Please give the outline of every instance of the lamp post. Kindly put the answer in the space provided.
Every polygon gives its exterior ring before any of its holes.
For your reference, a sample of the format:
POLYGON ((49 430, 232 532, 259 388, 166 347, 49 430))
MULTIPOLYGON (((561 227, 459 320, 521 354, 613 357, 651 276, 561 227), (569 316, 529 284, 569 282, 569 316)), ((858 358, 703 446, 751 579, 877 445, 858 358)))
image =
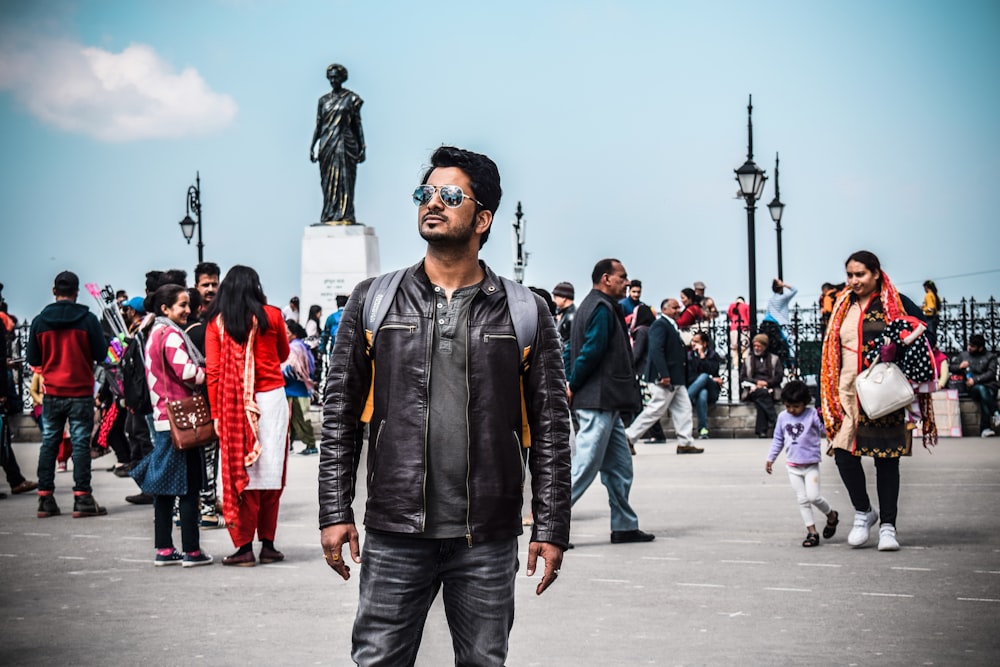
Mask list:
POLYGON ((740 188, 739 194, 746 202, 748 234, 748 259, 749 281, 748 303, 750 316, 749 329, 751 338, 756 334, 756 276, 755 253, 755 217, 756 201, 760 198, 766 178, 765 173, 753 161, 752 108, 752 95, 748 99, 748 150, 746 162, 739 168, 734 171, 740 188))
POLYGON ((781 220, 785 204, 780 201, 779 182, 779 156, 776 152, 775 173, 775 193, 774 198, 768 205, 769 212, 776 226, 777 246, 777 276, 779 280, 783 280, 782 245, 782 233, 781 220))
POLYGON ((198 235, 197 246, 199 264, 203 262, 202 222, 201 215, 200 188, 200 173, 196 171, 196 181, 195 185, 190 186, 187 193, 187 203, 186 214, 183 220, 179 223, 183 235, 189 245, 194 233, 196 226, 198 235), (190 213, 195 213, 196 220, 192 220, 190 213))
POLYGON ((526 235, 525 224, 522 220, 523 214, 521 202, 519 200, 515 215, 516 221, 512 224, 515 245, 514 272, 515 281, 523 285, 524 273, 527 263, 527 254, 524 249, 526 235))

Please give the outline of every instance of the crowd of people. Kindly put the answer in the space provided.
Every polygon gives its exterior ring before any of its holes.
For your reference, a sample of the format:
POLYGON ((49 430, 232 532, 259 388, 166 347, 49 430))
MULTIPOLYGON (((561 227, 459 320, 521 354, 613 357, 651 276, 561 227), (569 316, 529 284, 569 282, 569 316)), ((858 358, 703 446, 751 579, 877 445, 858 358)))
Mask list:
MULTIPOLYGON (((679 455, 705 453, 710 407, 720 396, 725 358, 704 329, 722 315, 701 281, 659 301, 657 310, 643 302, 642 286, 617 258, 600 259, 592 268, 590 289, 577 305, 574 285, 561 281, 549 292, 499 278, 479 257, 501 197, 499 172, 488 156, 441 146, 412 195, 426 254, 413 266, 364 281, 325 320, 315 305, 301 324, 297 297, 283 311, 269 304, 256 270, 237 264, 224 275, 212 262, 197 265, 191 287, 184 271, 150 271, 144 298, 117 293, 99 321, 79 300, 79 277, 66 270, 55 277, 52 303, 32 320, 25 361, 36 374, 42 442, 36 483, 21 477, 8 442, 3 461, 14 494, 37 490, 39 519, 60 515, 55 484, 60 463, 72 458, 74 518, 106 516, 90 487, 93 454, 115 453, 114 474, 133 477, 141 491, 125 500, 153 506, 153 565, 203 566, 215 562, 200 546, 199 529, 227 527, 235 549, 221 564, 244 567, 283 561, 275 542, 291 441, 302 440, 305 454, 319 453, 319 524, 324 560, 345 581, 363 560, 351 658, 360 664, 413 664, 430 604, 441 589, 458 664, 503 664, 513 620, 519 534, 529 528, 526 574, 542 569, 537 595, 556 583, 570 542, 571 508, 599 477, 608 494, 611 544, 651 543, 630 498, 637 441, 661 441, 672 424, 679 455), (199 394, 208 400, 217 440, 185 451, 177 448, 168 405, 199 394), (368 457, 363 550, 354 507, 360 457, 368 457), (308 415, 324 365, 323 432, 318 449, 308 415), (521 513, 527 471, 530 475, 530 513, 521 513), (180 526, 181 550, 173 542, 174 524, 180 526)), ((847 544, 862 547, 878 522, 878 551, 896 551, 900 460, 910 453, 917 424, 928 447, 937 439, 928 399, 941 373, 926 310, 937 308, 936 292, 921 308, 898 292, 873 252, 859 251, 847 258, 845 286, 824 291, 825 329, 817 406, 806 383, 786 380, 787 349, 788 305, 796 289, 776 279, 760 334, 742 298, 725 310, 743 400, 757 407, 755 434, 773 440, 764 465, 768 475, 781 452, 806 531, 803 548, 835 537, 840 515, 820 493, 819 465, 826 440, 855 513, 847 544), (917 390, 914 404, 871 418, 859 402, 854 380, 873 363, 897 361, 906 373, 915 354, 936 370, 931 377, 908 377, 917 390), (877 508, 867 494, 863 456, 875 461, 877 508), (813 508, 826 519, 818 529, 813 508)), ((996 406, 996 359, 978 333, 952 365, 981 409, 984 437, 1000 422, 996 406)))

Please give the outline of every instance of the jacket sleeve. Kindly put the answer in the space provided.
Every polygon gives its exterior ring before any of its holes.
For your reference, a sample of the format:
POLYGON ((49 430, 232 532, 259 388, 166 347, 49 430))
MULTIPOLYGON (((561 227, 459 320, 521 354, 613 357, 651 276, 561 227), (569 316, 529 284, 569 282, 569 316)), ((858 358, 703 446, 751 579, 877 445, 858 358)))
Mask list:
POLYGON ((654 383, 665 377, 670 377, 669 369, 665 352, 667 329, 670 325, 657 319, 650 327, 648 346, 648 359, 646 377, 647 381, 654 383))
POLYGON ((772 389, 776 389, 780 387, 784 376, 784 368, 783 363, 777 355, 772 354, 771 374, 768 380, 768 387, 772 389))
POLYGON ((90 344, 92 360, 96 363, 103 362, 107 355, 107 349, 108 343, 106 339, 99 320, 91 312, 85 320, 89 344, 90 344))
POLYGON ((561 341, 554 323, 541 299, 535 299, 538 303, 538 329, 529 367, 523 378, 524 398, 531 435, 531 446, 528 452, 528 464, 531 473, 533 524, 531 541, 552 543, 565 549, 569 542, 571 495, 571 457, 569 439, 570 418, 565 389, 565 379, 560 351, 561 341))
POLYGON ((218 397, 218 390, 220 374, 220 353, 221 343, 217 320, 213 319, 205 327, 205 352, 207 385, 209 406, 215 418, 220 417, 218 397))
POLYGON ((329 368, 324 401, 319 470, 319 528, 340 523, 355 523, 355 518, 352 506, 356 489, 356 479, 363 443, 364 427, 361 418, 372 382, 372 365, 366 351, 367 343, 363 322, 364 300, 372 280, 365 280, 355 288, 346 305, 338 328, 329 368))

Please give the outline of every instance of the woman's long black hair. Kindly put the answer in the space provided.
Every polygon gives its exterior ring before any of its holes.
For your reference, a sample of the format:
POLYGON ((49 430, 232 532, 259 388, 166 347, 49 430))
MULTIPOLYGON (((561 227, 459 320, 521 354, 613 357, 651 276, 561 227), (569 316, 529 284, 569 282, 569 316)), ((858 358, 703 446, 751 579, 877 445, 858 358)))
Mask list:
POLYGON ((260 283, 259 275, 253 268, 241 265, 232 266, 220 284, 218 291, 209 308, 206 321, 212 321, 217 316, 221 316, 224 328, 228 335, 241 345, 247 341, 254 317, 261 332, 266 331, 268 327, 268 322, 264 307, 268 303, 260 283))

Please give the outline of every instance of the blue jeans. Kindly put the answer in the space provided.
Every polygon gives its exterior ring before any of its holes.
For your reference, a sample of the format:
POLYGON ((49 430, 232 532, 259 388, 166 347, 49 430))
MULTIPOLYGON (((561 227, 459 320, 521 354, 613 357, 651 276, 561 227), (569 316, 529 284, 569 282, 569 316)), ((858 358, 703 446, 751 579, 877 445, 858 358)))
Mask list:
POLYGON ((90 443, 94 420, 94 401, 92 397, 69 398, 46 395, 42 405, 42 441, 38 461, 38 487, 40 491, 55 491, 55 467, 57 454, 67 420, 69 424, 69 435, 72 445, 74 492, 91 493, 91 466, 90 443))
POLYGON ((688 392, 690 400, 695 406, 697 415, 697 426, 699 430, 702 428, 708 428, 708 406, 711 401, 713 404, 718 397, 718 386, 714 381, 711 376, 706 373, 701 373, 688 387, 688 392))
POLYGON ((980 431, 991 428, 991 418, 993 414, 997 409, 996 394, 996 390, 994 387, 977 383, 967 389, 972 400, 980 407, 980 431))
POLYGON ((619 412, 585 409, 574 410, 580 426, 576 439, 576 451, 572 460, 572 504, 576 503, 600 472, 602 484, 606 487, 609 498, 612 531, 638 530, 638 517, 629 504, 630 489, 633 479, 633 465, 623 424, 619 412))
POLYGON ((427 614, 442 585, 444 606, 452 638, 456 665, 504 665, 508 650, 508 637, 513 624, 515 582, 518 566, 517 537, 468 545, 466 538, 436 539, 369 531, 365 539, 360 577, 359 603, 352 636, 352 659, 361 666, 390 666, 413 665, 417 655, 427 614))

